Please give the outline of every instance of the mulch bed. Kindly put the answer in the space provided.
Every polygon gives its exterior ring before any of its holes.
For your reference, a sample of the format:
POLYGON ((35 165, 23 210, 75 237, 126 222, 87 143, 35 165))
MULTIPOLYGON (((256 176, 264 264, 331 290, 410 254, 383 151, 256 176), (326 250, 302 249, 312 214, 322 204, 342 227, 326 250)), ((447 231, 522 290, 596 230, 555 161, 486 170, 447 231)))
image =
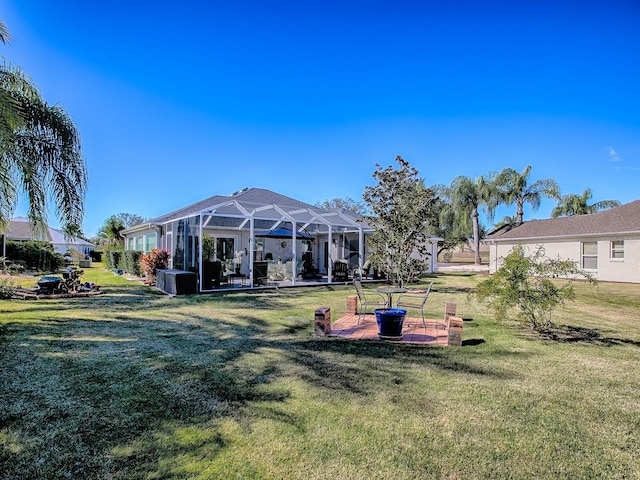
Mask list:
POLYGON ((38 289, 34 289, 16 288, 13 293, 12 299, 29 300, 58 299, 65 298, 86 297, 98 295, 104 293, 104 292, 99 289, 84 291, 65 293, 44 294, 38 293, 38 289))

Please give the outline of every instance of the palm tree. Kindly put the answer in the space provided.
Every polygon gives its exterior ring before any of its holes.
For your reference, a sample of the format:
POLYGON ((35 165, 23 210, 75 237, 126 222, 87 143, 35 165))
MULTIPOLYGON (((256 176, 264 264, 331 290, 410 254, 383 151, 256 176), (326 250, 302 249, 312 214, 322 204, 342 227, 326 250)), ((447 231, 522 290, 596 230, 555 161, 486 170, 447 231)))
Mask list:
POLYGON ((122 245, 125 241, 119 233, 126 228, 121 218, 117 215, 112 215, 106 219, 104 223, 98 232, 99 243, 102 245, 113 246, 122 245))
MULTIPOLYGON (((4 230, 15 210, 20 193, 24 193, 29 204, 27 215, 34 227, 42 228, 47 224, 48 198, 52 199, 55 211, 66 233, 80 232, 84 211, 84 202, 87 180, 86 166, 82 157, 78 131, 68 115, 59 106, 50 106, 43 100, 35 86, 21 70, 4 63, 0 67, 0 232, 4 230)), ((8 36, 5 25, 0 21, 0 42, 6 43, 8 36)))
POLYGON ((515 217, 509 216, 508 215, 503 217, 500 221, 495 224, 494 225, 493 229, 498 229, 506 225, 510 225, 516 223, 515 217))
POLYGON ((563 216, 568 216, 590 214, 599 211, 619 206, 621 205, 619 201, 615 200, 605 200, 589 205, 588 203, 592 196, 592 191, 588 187, 581 195, 573 194, 569 194, 562 197, 559 201, 557 205, 552 211, 551 216, 555 218, 563 216))
POLYGON ((515 219, 515 223, 520 223, 523 221, 524 209, 524 204, 529 204, 535 212, 540 207, 541 201, 543 196, 556 199, 560 199, 560 190, 558 185, 553 179, 547 179, 539 180, 529 185, 528 183, 531 170, 531 166, 527 166, 521 174, 511 168, 504 168, 496 178, 496 183, 500 192, 503 202, 509 205, 516 204, 517 208, 515 219))
POLYGON ((460 228, 472 233, 475 253, 475 264, 481 264, 480 251, 480 236, 479 209, 483 208, 488 218, 492 219, 499 199, 493 177, 478 176, 475 180, 465 176, 459 176, 453 180, 450 187, 443 190, 447 203, 446 208, 442 210, 442 215, 454 214, 460 228))

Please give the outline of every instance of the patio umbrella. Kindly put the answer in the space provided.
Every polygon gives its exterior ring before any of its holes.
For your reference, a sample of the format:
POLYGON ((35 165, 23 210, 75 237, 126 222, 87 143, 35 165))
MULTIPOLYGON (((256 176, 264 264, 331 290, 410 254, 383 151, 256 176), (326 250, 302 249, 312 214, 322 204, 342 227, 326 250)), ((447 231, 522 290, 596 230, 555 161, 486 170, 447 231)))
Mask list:
MULTIPOLYGON (((293 235, 292 230, 282 227, 278 227, 273 229, 260 232, 255 235, 257 237, 269 238, 280 239, 292 239, 293 235)), ((296 231, 296 239, 311 239, 314 237, 306 232, 296 231)))

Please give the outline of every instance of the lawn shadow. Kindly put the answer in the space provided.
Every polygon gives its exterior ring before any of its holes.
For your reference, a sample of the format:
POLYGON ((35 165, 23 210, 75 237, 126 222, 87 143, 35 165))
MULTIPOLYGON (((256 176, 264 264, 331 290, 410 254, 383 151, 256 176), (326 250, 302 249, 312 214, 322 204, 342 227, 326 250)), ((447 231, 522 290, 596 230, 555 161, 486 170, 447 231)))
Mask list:
POLYGON ((542 338, 561 343, 582 343, 600 346, 613 346, 625 344, 640 347, 640 342, 629 339, 604 336, 598 329, 568 325, 557 326, 542 334, 542 338))
POLYGON ((224 435, 219 423, 231 422, 250 430, 253 423, 266 419, 300 431, 305 429, 304 419, 291 411, 289 382, 301 383, 323 395, 343 398, 345 402, 362 401, 416 380, 409 365, 421 364, 437 371, 507 378, 510 374, 478 365, 455 349, 420 347, 368 341, 354 341, 312 336, 313 320, 298 318, 271 320, 249 313, 256 310, 285 308, 292 295, 304 297, 304 292, 288 291, 285 296, 275 292, 175 298, 125 290, 129 297, 94 303, 92 298, 72 307, 63 302, 49 305, 69 314, 61 318, 50 318, 2 331, 3 348, 0 357, 3 367, 0 377, 6 400, 0 399, 0 421, 7 432, 21 439, 9 476, 20 473, 35 478, 44 464, 44 472, 61 472, 70 477, 107 478, 117 471, 121 478, 159 476, 167 459, 178 459, 195 451, 210 463, 229 446, 230 439, 224 435), (181 443, 181 431, 188 429, 204 432, 202 444, 181 443), (234 315, 233 307, 239 305, 248 314, 234 315), (51 429, 40 429, 44 414, 51 429), (95 310, 105 311, 97 320, 95 310))

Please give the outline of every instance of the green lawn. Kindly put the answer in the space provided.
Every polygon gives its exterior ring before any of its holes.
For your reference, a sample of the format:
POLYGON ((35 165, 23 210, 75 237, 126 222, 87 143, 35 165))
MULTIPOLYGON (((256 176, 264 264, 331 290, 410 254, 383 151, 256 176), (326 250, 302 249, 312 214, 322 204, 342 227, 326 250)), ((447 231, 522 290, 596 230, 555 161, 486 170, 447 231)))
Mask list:
POLYGON ((495 323, 490 312, 467 295, 481 277, 473 275, 439 275, 429 300, 429 316, 442 316, 445 301, 455 301, 464 320, 463 348, 421 347, 312 337, 314 308, 329 305, 333 319, 344 313, 349 287, 321 287, 171 298, 100 268, 87 269, 84 280, 98 282, 107 293, 96 297, 45 301, 0 301, 0 479, 106 478, 112 479, 255 478, 292 479, 561 478, 640 478, 640 285, 616 284, 578 285, 579 299, 556 313, 557 332, 543 339, 516 323, 495 323))

